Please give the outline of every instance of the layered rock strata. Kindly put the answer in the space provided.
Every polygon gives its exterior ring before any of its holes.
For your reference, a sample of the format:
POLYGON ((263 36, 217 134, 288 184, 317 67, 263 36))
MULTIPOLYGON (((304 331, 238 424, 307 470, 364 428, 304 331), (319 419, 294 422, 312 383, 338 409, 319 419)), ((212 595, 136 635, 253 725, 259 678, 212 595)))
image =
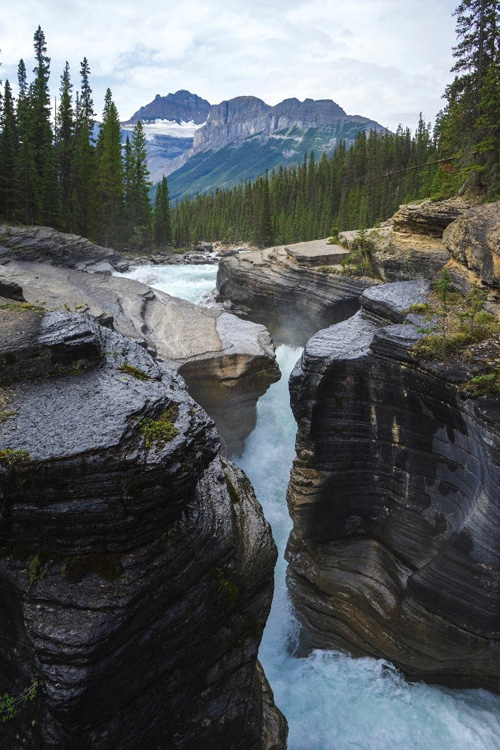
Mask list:
POLYGON ((458 686, 500 688, 500 586, 500 527, 499 484, 500 406, 498 397, 464 398, 456 384, 467 375, 468 365, 449 366, 418 363, 410 353, 419 336, 418 326, 402 323, 405 309, 425 298, 426 281, 379 286, 362 294, 362 310, 349 320, 319 332, 308 343, 290 379, 292 405, 299 427, 296 455, 287 499, 294 524, 287 549, 289 590, 301 625, 299 652, 305 654, 316 648, 338 648, 356 656, 367 655, 389 659, 409 677, 458 686))
POLYGON ((217 279, 218 300, 232 302, 237 312, 247 314, 255 321, 263 324, 270 330, 274 340, 281 343, 302 344, 318 329, 344 319, 354 313, 359 307, 358 299, 363 290, 377 282, 371 279, 342 277, 340 261, 347 252, 340 247, 328 245, 326 240, 251 251, 246 250, 229 257, 221 258, 217 279))
MULTIPOLYGON (((375 270, 381 279, 387 282, 424 278, 432 280, 452 260, 453 252, 444 239, 446 228, 454 223, 468 211, 470 205, 461 199, 451 199, 444 201, 434 201, 428 200, 401 206, 391 219, 379 226, 368 230, 367 234, 373 245, 372 259, 375 270)), ((348 247, 358 236, 357 230, 340 233, 340 238, 348 247)))
POLYGON ((82 748, 123 750, 184 748, 277 749, 285 746, 286 724, 272 702, 269 687, 255 657, 271 601, 276 551, 267 525, 245 474, 220 457, 218 433, 204 411, 189 397, 179 376, 135 344, 100 326, 87 314, 0 311, 0 585, 2 592, 0 619, 0 694, 7 693, 15 699, 15 717, 2 723, 2 747, 63 750, 82 748))
POLYGON ((157 291, 137 281, 97 273, 93 274, 43 263, 11 261, 0 267, 0 283, 16 283, 22 287, 27 302, 47 308, 87 311, 132 340, 138 341, 149 350, 170 361, 186 380, 191 394, 216 421, 230 453, 240 451, 245 437, 255 425, 256 401, 280 375, 269 333, 261 326, 238 318, 220 309, 206 309, 157 291))

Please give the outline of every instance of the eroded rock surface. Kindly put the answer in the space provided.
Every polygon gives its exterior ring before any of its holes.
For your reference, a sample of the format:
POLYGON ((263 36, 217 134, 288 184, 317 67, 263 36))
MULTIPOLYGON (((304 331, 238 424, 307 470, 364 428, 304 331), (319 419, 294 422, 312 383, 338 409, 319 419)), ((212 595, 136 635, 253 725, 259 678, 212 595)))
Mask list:
POLYGON ((388 659, 410 677, 454 685, 500 689, 500 545, 499 465, 500 433, 500 406, 498 396, 470 400, 460 396, 456 383, 468 374, 442 366, 436 369, 415 361, 409 351, 420 335, 415 326, 402 323, 405 309, 425 298, 426 281, 381 286, 364 292, 361 311, 349 320, 319 332, 309 342, 290 379, 292 406, 299 426, 297 450, 287 499, 294 524, 287 549, 289 590, 301 625, 299 653, 305 654, 316 648, 337 648, 358 656, 367 654, 388 659))
POLYGON ((245 437, 254 428, 256 401, 279 376, 273 346, 266 328, 249 321, 244 321, 220 309, 201 308, 189 302, 177 299, 133 280, 96 273, 92 274, 43 263, 11 261, 0 267, 0 282, 21 285, 27 302, 51 309, 87 310, 130 339, 137 341, 171 362, 187 381, 190 392, 215 420, 230 453, 240 451, 245 437))
POLYGON ((111 272, 113 267, 119 268, 128 266, 123 261, 118 253, 111 249, 97 245, 87 239, 77 235, 57 231, 49 227, 34 226, 30 227, 20 226, 0 225, 0 262, 5 258, 23 261, 39 261, 52 263, 70 268, 89 269, 111 272))
POLYGON ((17 716, 2 724, 2 747, 63 750, 81 748, 124 750, 184 748, 271 749, 285 746, 286 724, 270 699, 269 688, 255 657, 271 601, 276 553, 269 529, 245 474, 219 456, 219 437, 208 415, 188 396, 182 380, 171 368, 154 361, 144 349, 99 325, 87 314, 0 311, 0 350, 2 386, 0 404, 0 692, 19 698, 25 689, 33 691, 36 699, 18 707, 17 716))
POLYGON ((217 280, 218 298, 223 301, 230 301, 236 309, 249 315, 252 319, 267 326, 276 342, 294 344, 303 343, 317 330, 347 317, 355 312, 359 306, 358 298, 362 291, 377 282, 371 279, 342 277, 340 262, 347 252, 341 247, 328 245, 326 240, 251 251, 244 251, 220 260, 217 280), (338 273, 327 272, 334 270, 338 273))

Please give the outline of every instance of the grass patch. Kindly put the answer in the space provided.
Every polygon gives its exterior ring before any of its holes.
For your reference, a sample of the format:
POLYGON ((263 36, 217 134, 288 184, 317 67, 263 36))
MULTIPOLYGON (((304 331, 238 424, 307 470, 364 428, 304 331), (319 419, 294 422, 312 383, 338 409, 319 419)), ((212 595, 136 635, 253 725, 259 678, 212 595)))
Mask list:
POLYGON ((0 424, 5 422, 8 421, 6 420, 15 416, 19 413, 18 411, 8 410, 3 410, 1 411, 0 412, 0 424))
POLYGON ((120 371, 135 378, 136 379, 142 381, 147 381, 151 379, 149 375, 141 369, 127 363, 123 363, 119 368, 120 371))
POLYGON ((413 348, 414 358, 428 360, 441 360, 454 357, 468 346, 487 340, 500 332, 500 322, 496 316, 485 311, 483 307, 487 297, 487 291, 476 282, 464 297, 454 290, 448 272, 444 271, 433 285, 433 290, 428 302, 412 305, 411 312, 423 315, 423 324, 417 331, 427 334, 417 342, 413 348))
POLYGON ((8 310, 17 312, 30 311, 41 312, 45 312, 45 309, 43 307, 26 302, 21 302, 14 301, 10 302, 4 303, 0 306, 0 309, 4 310, 8 310))
POLYGON ((179 434, 179 430, 174 424, 178 416, 179 412, 178 404, 174 403, 157 418, 147 418, 140 421, 139 428, 139 432, 144 436, 145 446, 148 450, 155 444, 161 445, 172 440, 179 434))
POLYGON ((30 455, 27 450, 19 449, 8 449, 10 448, 0 451, 0 462, 3 462, 10 466, 20 463, 30 461, 30 455))

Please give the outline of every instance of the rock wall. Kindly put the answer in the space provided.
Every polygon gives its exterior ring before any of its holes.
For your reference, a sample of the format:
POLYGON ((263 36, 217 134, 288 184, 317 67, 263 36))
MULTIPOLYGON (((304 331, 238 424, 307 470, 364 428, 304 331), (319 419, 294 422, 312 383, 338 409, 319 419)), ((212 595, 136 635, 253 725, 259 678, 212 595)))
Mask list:
POLYGON ((305 654, 316 648, 338 648, 356 656, 367 655, 389 659, 409 677, 458 686, 500 688, 500 586, 500 517, 499 492, 500 406, 498 397, 463 399, 455 383, 466 376, 466 364, 455 370, 445 366, 436 368, 416 362, 409 351, 420 334, 414 325, 402 323, 405 308, 425 298, 426 282, 408 282, 367 289, 362 298, 362 310, 349 320, 321 331, 309 341, 290 379, 292 405, 299 427, 296 456, 287 498, 294 525, 287 548, 289 589, 301 626, 299 652, 305 654))
POLYGON ((276 551, 267 525, 245 474, 219 456, 219 437, 207 414, 189 397, 178 374, 153 360, 143 348, 100 326, 89 315, 4 310, 0 312, 0 554, 0 694, 9 693, 16 700, 16 716, 2 724, 2 747, 61 750, 76 749, 150 750, 214 748, 267 750, 285 748, 286 724, 274 705, 271 692, 255 657, 271 602, 276 551), (35 698, 23 704, 23 693, 35 698))
MULTIPOLYGON (((217 279, 218 298, 222 301, 230 301, 240 313, 248 314, 251 319, 265 325, 270 331, 276 343, 302 344, 319 329, 350 316, 359 308, 358 299, 363 290, 377 282, 373 280, 341 276, 341 265, 336 266, 337 273, 325 272, 323 264, 329 265, 334 246, 328 246, 326 258, 322 260, 320 254, 316 254, 316 263, 312 264, 310 258, 301 263, 293 256, 295 245, 250 252, 241 252, 231 257, 221 258, 217 279)), ((307 245, 316 243, 300 243, 300 247, 307 245)))

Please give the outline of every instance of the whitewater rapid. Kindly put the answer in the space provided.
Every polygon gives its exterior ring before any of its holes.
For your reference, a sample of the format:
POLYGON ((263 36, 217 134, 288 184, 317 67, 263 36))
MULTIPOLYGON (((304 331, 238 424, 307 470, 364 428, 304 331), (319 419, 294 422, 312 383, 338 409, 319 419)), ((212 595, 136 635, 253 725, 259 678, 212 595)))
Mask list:
MULTIPOLYGON (((500 697, 483 690, 454 690, 418 683, 409 683, 387 662, 370 658, 354 659, 337 652, 315 652, 305 660, 290 657, 287 647, 293 641, 297 626, 290 609, 286 589, 284 552, 291 525, 286 504, 286 490, 293 458, 296 427, 289 404, 288 377, 301 351, 280 345, 276 351, 283 378, 272 386, 258 402, 256 427, 247 440, 242 457, 232 458, 249 476, 272 529, 279 550, 273 605, 261 646, 259 657, 273 689, 276 703, 286 716, 289 724, 289 750, 500 750, 500 697)), ((208 297, 215 284, 217 266, 143 266, 124 275, 147 283, 168 293, 195 302, 208 297)))

